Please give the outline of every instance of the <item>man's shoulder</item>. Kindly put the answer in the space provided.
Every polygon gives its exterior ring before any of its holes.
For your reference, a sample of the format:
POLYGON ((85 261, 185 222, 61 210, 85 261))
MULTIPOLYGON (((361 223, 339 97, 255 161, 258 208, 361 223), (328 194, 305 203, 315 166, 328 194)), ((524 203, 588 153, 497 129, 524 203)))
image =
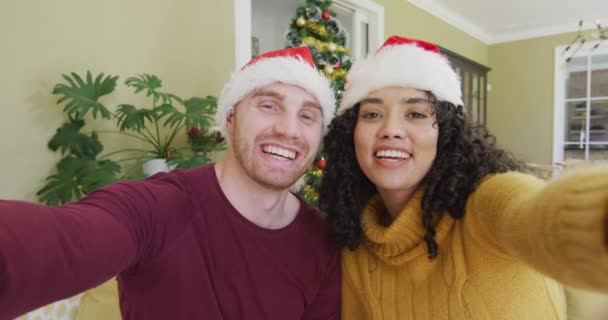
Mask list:
POLYGON ((214 167, 213 163, 208 165, 198 167, 185 169, 176 169, 168 173, 159 176, 158 179, 165 180, 178 180, 182 182, 191 188, 200 190, 201 186, 208 185, 210 181, 214 179, 215 175, 214 167))
POLYGON ((303 227, 302 229, 307 235, 307 239, 318 239, 321 244, 325 244, 329 243, 329 227, 326 220, 325 216, 316 208, 311 205, 301 198, 297 198, 300 200, 300 208, 298 213, 299 217, 300 223, 303 227))
POLYGON ((319 210, 311 205, 300 197, 297 198, 300 202, 300 207, 297 215, 301 215, 308 223, 322 227, 325 227, 326 225, 325 219, 319 210))

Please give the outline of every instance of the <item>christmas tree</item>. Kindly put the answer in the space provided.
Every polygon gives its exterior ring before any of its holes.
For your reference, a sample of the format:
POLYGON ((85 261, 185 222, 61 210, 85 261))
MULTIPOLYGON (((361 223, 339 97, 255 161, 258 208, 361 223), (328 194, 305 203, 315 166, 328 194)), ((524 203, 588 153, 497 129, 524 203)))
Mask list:
MULTIPOLYGON (((351 66, 350 50, 345 47, 347 34, 334 12, 330 8, 332 0, 306 0, 305 4, 300 6, 296 10, 296 15, 292 20, 286 39, 287 47, 295 47, 304 45, 309 47, 316 65, 331 81, 332 86, 339 104, 344 86, 346 73, 351 66)), ((301 187, 298 192, 308 202, 316 206, 319 198, 318 189, 326 163, 322 155, 318 155, 315 163, 308 169, 303 178, 301 187)))

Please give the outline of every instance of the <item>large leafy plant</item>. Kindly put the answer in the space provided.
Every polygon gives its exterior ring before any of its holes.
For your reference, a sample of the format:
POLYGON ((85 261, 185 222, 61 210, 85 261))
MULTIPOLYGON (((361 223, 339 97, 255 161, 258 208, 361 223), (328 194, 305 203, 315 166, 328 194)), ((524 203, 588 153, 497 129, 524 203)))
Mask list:
MULTIPOLYGON (((144 74, 128 78, 124 84, 133 90, 135 94, 145 94, 151 104, 147 107, 140 107, 130 104, 119 104, 113 114, 99 99, 115 91, 117 84, 118 76, 100 74, 95 77, 88 71, 84 78, 75 73, 62 76, 66 83, 58 83, 53 90, 53 94, 59 95, 58 104, 64 104, 63 110, 68 120, 59 128, 48 144, 50 150, 61 153, 62 157, 56 165, 55 172, 47 177, 46 183, 37 193, 40 201, 52 205, 63 204, 80 198, 85 194, 97 188, 121 179, 142 177, 138 170, 140 164, 148 159, 174 157, 173 164, 185 168, 210 162, 208 155, 203 158, 196 154, 189 157, 184 152, 189 150, 190 146, 175 146, 175 140, 178 132, 187 132, 186 128, 209 128, 216 110, 217 100, 212 96, 183 99, 173 94, 161 91, 162 83, 155 75, 144 74), (99 134, 118 134, 140 142, 132 147, 102 154, 104 148, 99 139, 99 134), (87 116, 109 120, 115 120, 118 130, 110 130, 83 132, 87 116)), ((216 139, 214 144, 209 145, 209 151, 221 150, 224 146, 221 139, 216 139)))

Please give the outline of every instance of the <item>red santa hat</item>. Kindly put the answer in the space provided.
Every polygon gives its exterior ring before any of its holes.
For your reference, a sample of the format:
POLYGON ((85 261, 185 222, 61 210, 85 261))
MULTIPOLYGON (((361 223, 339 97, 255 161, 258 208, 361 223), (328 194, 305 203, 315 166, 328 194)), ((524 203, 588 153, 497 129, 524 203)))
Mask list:
POLYGON ((429 42, 397 36, 390 36, 376 53, 354 63, 347 76, 346 88, 337 115, 351 108, 370 92, 389 86, 412 87, 420 90, 431 91, 440 101, 447 101, 455 105, 463 105, 460 78, 451 67, 446 57, 443 56, 437 46, 429 42))
POLYGON ((315 97, 322 108, 323 114, 324 134, 333 117, 336 104, 334 93, 330 85, 330 81, 316 69, 310 49, 305 46, 267 52, 253 59, 240 70, 234 73, 229 81, 224 87, 219 98, 216 116, 216 124, 223 135, 227 137, 226 122, 228 117, 236 105, 249 94, 255 90, 277 82, 299 86, 315 97))

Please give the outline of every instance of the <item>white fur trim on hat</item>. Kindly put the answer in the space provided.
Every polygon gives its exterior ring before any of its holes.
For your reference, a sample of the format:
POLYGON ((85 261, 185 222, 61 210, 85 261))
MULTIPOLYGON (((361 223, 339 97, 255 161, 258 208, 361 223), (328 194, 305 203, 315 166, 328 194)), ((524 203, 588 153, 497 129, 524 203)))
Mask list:
POLYGON ((323 134, 327 133, 327 127, 333 118, 336 105, 334 94, 331 88, 329 80, 307 62, 298 57, 274 57, 260 60, 233 74, 229 82, 225 85, 219 98, 216 116, 216 124, 221 131, 222 135, 227 137, 227 119, 236 104, 256 89, 278 82, 299 86, 316 98, 323 111, 323 123, 324 127, 323 134))
POLYGON ((421 90, 431 91, 439 100, 451 102, 455 105, 463 105, 462 99, 460 78, 451 67, 447 59, 438 53, 429 51, 412 44, 406 45, 395 45, 384 47, 377 53, 355 62, 347 75, 347 88, 344 93, 342 101, 337 113, 338 115, 351 108, 369 93, 375 90, 390 86, 410 87, 421 90))

